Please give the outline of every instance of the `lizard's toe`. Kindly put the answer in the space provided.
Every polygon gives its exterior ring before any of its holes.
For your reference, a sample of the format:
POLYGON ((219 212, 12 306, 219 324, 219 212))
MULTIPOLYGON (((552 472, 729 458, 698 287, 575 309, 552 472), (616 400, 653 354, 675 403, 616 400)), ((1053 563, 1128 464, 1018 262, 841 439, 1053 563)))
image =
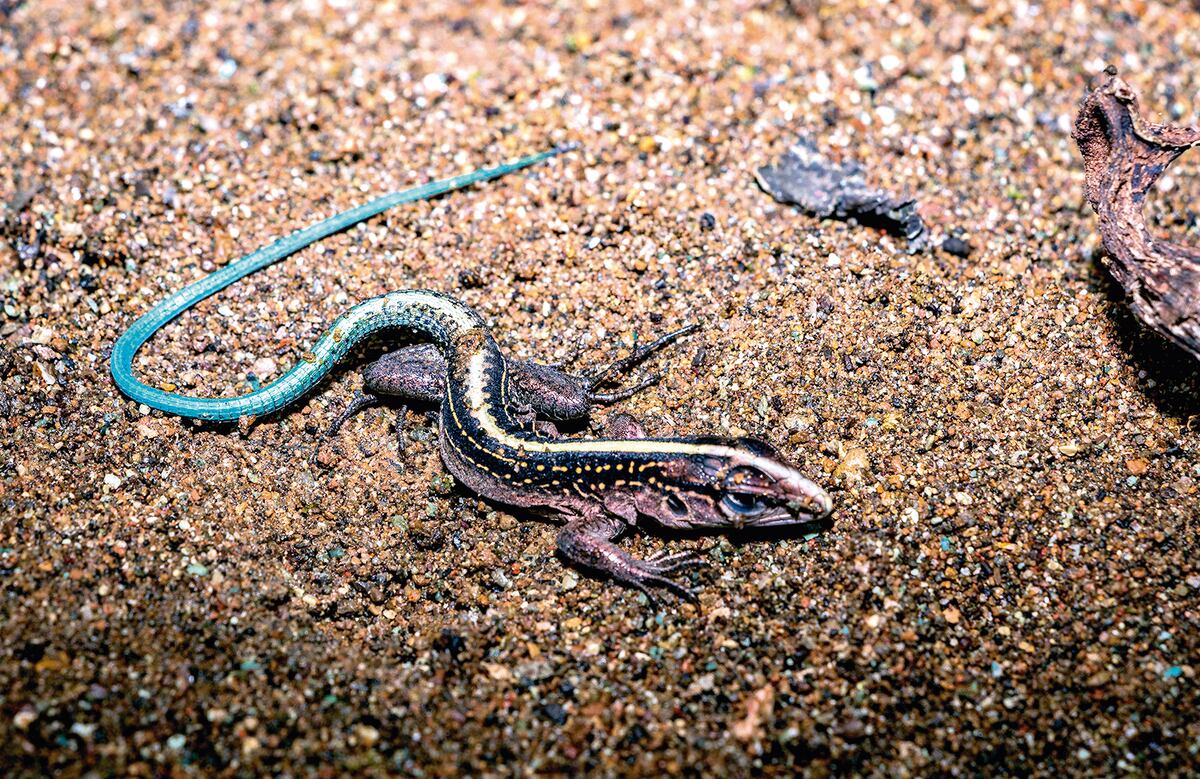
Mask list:
POLYGON ((635 577, 630 578, 628 582, 646 595, 651 607, 657 610, 658 602, 651 590, 652 587, 668 591, 681 599, 694 604, 698 604, 698 596, 692 589, 671 578, 649 570, 650 566, 646 566, 646 569, 639 571, 635 577))
POLYGON ((680 598, 688 602, 695 604, 699 602, 697 594, 691 589, 670 578, 652 574, 645 577, 644 581, 671 592, 680 598))
POLYGON ((689 567, 695 567, 707 565, 709 561, 703 557, 701 552, 693 550, 671 553, 664 550, 645 560, 647 568, 658 574, 663 574, 689 567))

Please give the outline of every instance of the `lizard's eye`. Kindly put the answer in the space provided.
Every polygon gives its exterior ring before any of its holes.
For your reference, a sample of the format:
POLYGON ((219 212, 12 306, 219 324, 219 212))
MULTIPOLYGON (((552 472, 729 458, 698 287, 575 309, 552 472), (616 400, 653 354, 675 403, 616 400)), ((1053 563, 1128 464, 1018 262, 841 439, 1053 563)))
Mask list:
POLYGON ((748 515, 758 513, 762 511, 764 507, 764 503, 759 499, 753 496, 749 495, 731 492, 726 494, 722 499, 722 505, 732 513, 739 515, 748 515))
POLYGON ((664 504, 670 512, 676 516, 682 516, 688 514, 688 506, 677 494, 671 493, 665 497, 664 504))

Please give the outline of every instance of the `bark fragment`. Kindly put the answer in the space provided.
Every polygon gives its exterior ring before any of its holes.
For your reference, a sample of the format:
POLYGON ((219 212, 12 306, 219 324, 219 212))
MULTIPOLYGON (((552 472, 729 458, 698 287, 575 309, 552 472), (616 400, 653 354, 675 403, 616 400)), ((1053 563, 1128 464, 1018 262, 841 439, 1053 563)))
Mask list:
POLYGON ((1130 86, 1109 69, 1106 82, 1083 98, 1073 135, 1085 162, 1085 196, 1098 215, 1099 229, 1105 252, 1105 265, 1125 290, 1131 310, 1145 324, 1200 359, 1200 248, 1174 243, 1150 234, 1143 211, 1144 199, 1170 164, 1188 149, 1200 144, 1200 128, 1163 125, 1144 121, 1139 114, 1136 96, 1130 86))
POLYGON ((839 164, 829 159, 808 139, 800 138, 776 164, 759 168, 755 176, 761 188, 779 202, 796 205, 813 217, 854 220, 863 225, 880 228, 906 239, 910 253, 923 250, 928 244, 928 234, 921 218, 917 213, 915 199, 896 195, 868 186, 862 167, 852 160, 839 164))

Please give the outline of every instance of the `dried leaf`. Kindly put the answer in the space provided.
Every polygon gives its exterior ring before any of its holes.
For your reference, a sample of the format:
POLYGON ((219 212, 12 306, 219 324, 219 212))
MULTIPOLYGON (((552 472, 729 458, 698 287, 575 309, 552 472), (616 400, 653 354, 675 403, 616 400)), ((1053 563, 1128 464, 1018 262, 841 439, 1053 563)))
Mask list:
POLYGON ((867 186, 863 169, 855 162, 835 163, 827 157, 808 139, 800 138, 776 164, 759 168, 755 175, 760 187, 778 201, 796 205, 813 217, 855 221, 866 226, 876 227, 907 239, 909 252, 922 251, 929 244, 926 228, 916 209, 916 201, 867 186))
POLYGON ((1142 209, 1144 200, 1168 166, 1186 150, 1200 144, 1200 128, 1167 126, 1147 122, 1140 118, 1134 90, 1110 69, 1108 81, 1085 97, 1077 117, 1073 135, 1085 161, 1085 196, 1097 213, 1101 238, 1106 252, 1105 264, 1126 292, 1131 310, 1142 322, 1191 353, 1200 359, 1200 249, 1156 238, 1149 232, 1142 209))

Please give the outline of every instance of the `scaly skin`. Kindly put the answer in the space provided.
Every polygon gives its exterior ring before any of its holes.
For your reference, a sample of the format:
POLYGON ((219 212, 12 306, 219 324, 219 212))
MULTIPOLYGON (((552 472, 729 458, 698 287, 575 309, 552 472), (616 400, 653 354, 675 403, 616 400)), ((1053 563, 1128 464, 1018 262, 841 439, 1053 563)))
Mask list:
MULTIPOLYGON (((689 325, 666 335, 588 376, 577 376, 563 372, 552 366, 530 361, 510 361, 510 389, 517 418, 545 434, 558 437, 553 421, 574 421, 586 418, 594 405, 607 405, 629 397, 657 382, 662 375, 656 374, 629 388, 606 393, 596 391, 615 376, 626 372, 663 347, 698 329, 696 325, 689 325)), ((441 352, 433 344, 418 344, 401 348, 380 358, 363 370, 363 387, 331 425, 325 437, 332 438, 348 419, 360 411, 378 404, 384 395, 427 404, 438 404, 446 389, 447 366, 441 352)), ((402 421, 397 421, 397 431, 403 448, 402 421)))
MULTIPOLYGON (((435 395, 440 403, 440 451, 449 470, 467 487, 488 499, 553 515, 566 522, 556 542, 565 557, 648 593, 656 586, 693 600, 694 594, 668 574, 699 562, 693 553, 667 554, 640 561, 619 550, 611 541, 645 515, 668 527, 713 529, 793 525, 822 519, 832 511, 830 497, 761 441, 697 437, 646 438, 632 419, 618 415, 612 427, 616 435, 600 439, 568 440, 542 436, 532 423, 538 413, 570 419, 597 403, 625 396, 596 394, 597 379, 581 379, 535 363, 509 364, 480 317, 464 304, 434 291, 397 291, 359 303, 337 319, 300 364, 260 391, 234 399, 189 398, 149 387, 132 377, 132 357, 156 330, 191 305, 264 265, 286 255, 352 221, 342 214, 249 256, 169 297, 141 318, 114 346, 112 372, 120 388, 134 399, 172 413, 200 419, 231 419, 274 411, 302 396, 354 345, 379 330, 397 328, 428 336, 437 352, 389 358, 413 369, 389 370, 387 363, 367 391, 394 388, 417 398, 435 395)), ((504 166, 390 196, 396 203, 418 198, 412 192, 443 192, 532 164, 553 153, 545 153, 504 166)), ((646 355, 636 353, 605 370, 600 378, 622 371, 646 355)), ((371 203, 351 213, 378 213, 371 203)))

